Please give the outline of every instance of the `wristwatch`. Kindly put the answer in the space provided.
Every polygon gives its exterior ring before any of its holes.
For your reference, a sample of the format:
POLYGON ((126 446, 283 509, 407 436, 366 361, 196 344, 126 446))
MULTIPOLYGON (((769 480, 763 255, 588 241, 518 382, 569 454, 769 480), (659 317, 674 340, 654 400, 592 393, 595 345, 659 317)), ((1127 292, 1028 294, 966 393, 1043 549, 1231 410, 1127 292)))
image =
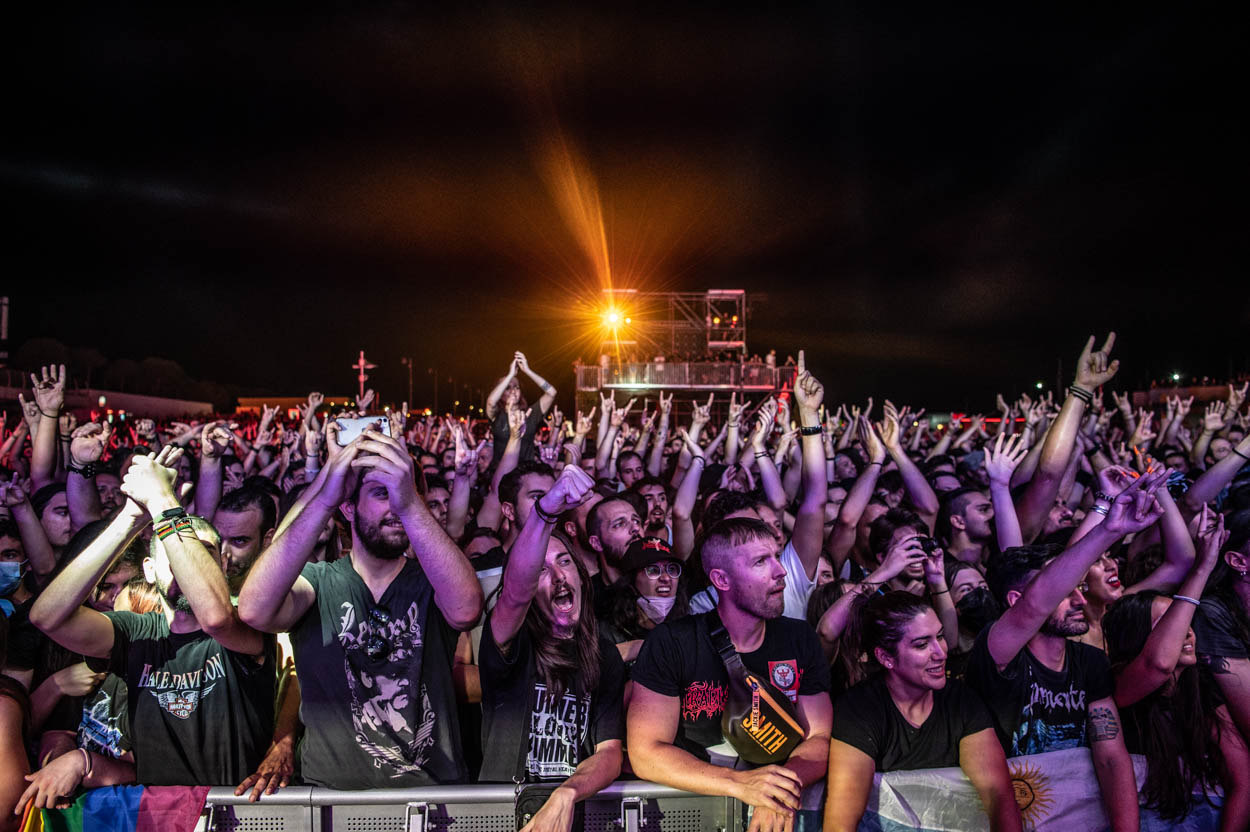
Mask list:
POLYGON ((163 521, 171 521, 181 517, 187 516, 187 512, 184 507, 180 506, 162 511, 159 518, 163 521))

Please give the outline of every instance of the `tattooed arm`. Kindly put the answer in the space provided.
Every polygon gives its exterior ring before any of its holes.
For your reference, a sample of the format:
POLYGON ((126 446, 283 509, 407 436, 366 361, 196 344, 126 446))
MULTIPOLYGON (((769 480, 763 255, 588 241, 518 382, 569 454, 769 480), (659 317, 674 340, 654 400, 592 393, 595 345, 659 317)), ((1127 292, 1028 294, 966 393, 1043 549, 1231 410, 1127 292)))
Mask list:
POLYGON ((1137 830, 1139 826, 1138 799, 1134 770, 1121 733, 1118 711, 1111 696, 1090 703, 1088 715, 1088 730, 1095 772, 1102 793, 1103 803, 1112 828, 1116 832, 1124 830, 1137 830))

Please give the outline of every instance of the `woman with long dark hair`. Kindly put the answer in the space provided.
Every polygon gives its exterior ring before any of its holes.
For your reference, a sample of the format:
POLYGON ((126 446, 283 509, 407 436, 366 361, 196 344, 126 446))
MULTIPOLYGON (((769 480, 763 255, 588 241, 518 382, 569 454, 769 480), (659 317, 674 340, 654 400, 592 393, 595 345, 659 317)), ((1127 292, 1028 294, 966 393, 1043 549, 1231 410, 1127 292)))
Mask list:
POLYGON ((960 766, 979 794, 994 832, 1021 829, 1021 820, 1003 750, 997 738, 990 713, 977 694, 958 681, 946 678, 947 645, 940 620, 930 604, 907 592, 892 592, 872 598, 863 609, 863 647, 882 670, 847 691, 836 702, 830 748, 824 828, 828 832, 854 831, 866 807, 875 772, 960 766))
POLYGON ((648 537, 632 542, 618 567, 628 581, 615 589, 605 618, 601 623, 602 634, 616 644, 627 666, 634 661, 645 637, 659 623, 689 614, 689 601, 683 577, 683 562, 672 555, 668 542, 659 537, 648 537))
POLYGON ((1103 630, 1116 679, 1115 700, 1123 720, 1127 750, 1145 756, 1149 767, 1142 791, 1146 805, 1167 820, 1180 821, 1192 810, 1195 794, 1210 796, 1218 787, 1224 790, 1221 830, 1242 830, 1250 826, 1250 758, 1244 742, 1206 669, 1199 667, 1191 623, 1204 586, 1218 560, 1221 546, 1227 538, 1222 515, 1214 515, 1205 506, 1199 520, 1201 551, 1178 592, 1172 598, 1152 590, 1126 595, 1107 608, 1103 630))
POLYGON ((536 501, 507 558, 498 599, 485 624, 479 658, 483 703, 483 761, 480 780, 490 782, 510 782, 517 779, 558 784, 531 822, 531 826, 568 830, 573 826, 575 805, 611 783, 620 773, 622 762, 624 668, 615 646, 598 634, 588 574, 567 538, 553 530, 560 514, 579 505, 592 492, 593 480, 576 466, 566 466, 553 487, 536 501))

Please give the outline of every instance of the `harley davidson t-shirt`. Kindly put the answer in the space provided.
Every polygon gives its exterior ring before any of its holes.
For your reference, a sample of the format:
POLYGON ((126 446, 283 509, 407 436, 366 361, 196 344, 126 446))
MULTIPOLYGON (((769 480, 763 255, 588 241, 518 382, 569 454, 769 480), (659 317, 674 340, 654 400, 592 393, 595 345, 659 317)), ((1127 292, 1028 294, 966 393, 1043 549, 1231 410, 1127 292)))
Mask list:
POLYGON ((264 757, 273 735, 275 686, 275 645, 269 636, 261 658, 230 651, 202 631, 173 634, 163 612, 140 614, 124 612, 104 612, 114 625, 114 644, 110 661, 111 671, 124 678, 128 689, 127 705, 138 782, 148 785, 236 785, 253 772, 264 757))
MULTIPOLYGON (((704 761, 727 762, 713 759, 707 750, 721 745, 732 754, 722 735, 721 722, 728 694, 728 673, 711 640, 709 627, 717 614, 713 613, 686 616, 659 624, 647 637, 632 670, 632 681, 660 695, 680 698, 680 720, 674 744, 704 761)), ((800 696, 828 693, 830 689, 830 672, 814 630, 804 621, 779 616, 766 622, 764 640, 756 651, 740 654, 744 667, 767 680, 793 702, 800 696)))

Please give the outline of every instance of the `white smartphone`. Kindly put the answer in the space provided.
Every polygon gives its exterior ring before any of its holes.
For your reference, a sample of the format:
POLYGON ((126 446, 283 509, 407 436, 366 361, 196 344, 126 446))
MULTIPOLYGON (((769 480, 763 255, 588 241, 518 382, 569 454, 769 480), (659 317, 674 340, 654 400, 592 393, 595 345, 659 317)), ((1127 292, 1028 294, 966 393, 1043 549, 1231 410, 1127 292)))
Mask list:
POLYGON ((391 436, 390 421, 387 417, 364 417, 360 418, 336 418, 336 422, 339 426, 339 431, 337 437, 338 446, 345 446, 361 434, 365 428, 372 426, 376 428, 387 437, 391 436))

